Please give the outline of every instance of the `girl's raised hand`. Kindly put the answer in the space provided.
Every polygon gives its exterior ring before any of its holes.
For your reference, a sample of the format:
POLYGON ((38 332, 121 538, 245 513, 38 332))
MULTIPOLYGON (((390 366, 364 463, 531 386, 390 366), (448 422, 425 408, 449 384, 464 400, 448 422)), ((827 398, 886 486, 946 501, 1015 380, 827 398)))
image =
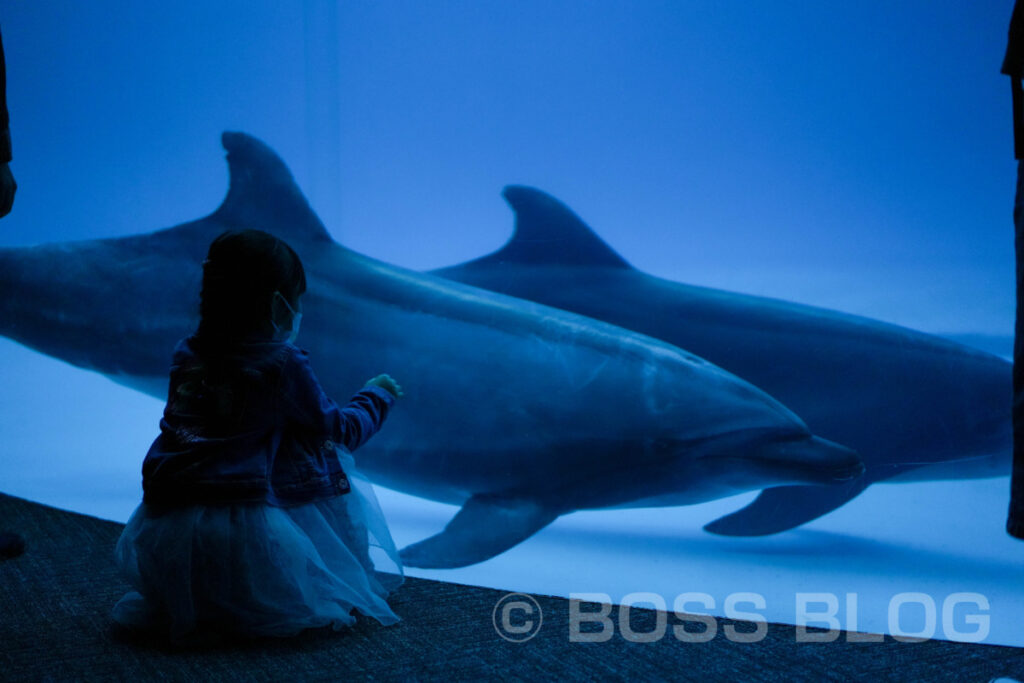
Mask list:
POLYGON ((369 380, 365 386, 377 386, 391 393, 396 398, 401 398, 404 394, 399 384, 387 374, 382 374, 369 380))

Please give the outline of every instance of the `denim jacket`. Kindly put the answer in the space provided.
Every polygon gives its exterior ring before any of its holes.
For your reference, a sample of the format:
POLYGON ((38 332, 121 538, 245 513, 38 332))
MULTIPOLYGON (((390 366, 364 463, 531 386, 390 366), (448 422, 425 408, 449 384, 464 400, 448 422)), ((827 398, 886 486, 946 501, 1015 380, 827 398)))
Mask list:
POLYGON ((312 371, 306 352, 286 342, 257 342, 241 344, 217 362, 216 372, 203 371, 194 336, 180 341, 173 355, 168 399, 160 425, 161 431, 146 456, 142 467, 144 502, 156 504, 261 502, 279 506, 299 504, 347 493, 350 486, 334 449, 356 450, 378 431, 395 400, 389 392, 373 385, 358 392, 347 406, 341 408, 325 394, 312 371))

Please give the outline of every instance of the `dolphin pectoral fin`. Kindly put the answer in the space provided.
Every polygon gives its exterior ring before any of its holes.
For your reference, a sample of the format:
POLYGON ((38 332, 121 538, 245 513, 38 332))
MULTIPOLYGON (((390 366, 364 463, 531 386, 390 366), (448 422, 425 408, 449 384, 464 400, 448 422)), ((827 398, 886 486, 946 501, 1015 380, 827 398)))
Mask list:
POLYGON ((785 486, 766 489, 751 503, 742 509, 720 518, 704 526, 704 531, 725 536, 760 536, 773 534, 794 528, 824 515, 840 507, 860 494, 870 483, 867 477, 862 475, 851 481, 836 485, 806 486, 785 486))
POLYGON ((557 518, 560 512, 531 499, 490 494, 476 494, 469 499, 440 533, 404 548, 400 553, 403 564, 423 568, 457 568, 477 563, 498 555, 521 542, 557 518))

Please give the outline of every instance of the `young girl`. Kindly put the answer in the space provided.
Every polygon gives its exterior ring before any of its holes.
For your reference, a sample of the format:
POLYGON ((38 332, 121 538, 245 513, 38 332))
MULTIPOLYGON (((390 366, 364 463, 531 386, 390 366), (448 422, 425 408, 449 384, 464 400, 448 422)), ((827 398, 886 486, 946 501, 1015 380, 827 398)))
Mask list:
POLYGON ((143 462, 143 500, 131 516, 115 548, 116 560, 134 588, 114 606, 112 617, 123 626, 164 633, 174 642, 205 640, 209 635, 287 636, 311 627, 329 626, 336 630, 355 623, 354 609, 387 625, 399 621, 385 599, 404 580, 399 558, 369 483, 356 472, 350 452, 365 443, 379 428, 402 389, 386 374, 373 379, 342 409, 325 396, 310 367, 306 354, 291 343, 298 331, 306 282, 301 262, 291 247, 264 231, 225 232, 212 243, 203 270, 199 326, 195 334, 179 342, 173 357, 168 398, 158 436, 143 462))

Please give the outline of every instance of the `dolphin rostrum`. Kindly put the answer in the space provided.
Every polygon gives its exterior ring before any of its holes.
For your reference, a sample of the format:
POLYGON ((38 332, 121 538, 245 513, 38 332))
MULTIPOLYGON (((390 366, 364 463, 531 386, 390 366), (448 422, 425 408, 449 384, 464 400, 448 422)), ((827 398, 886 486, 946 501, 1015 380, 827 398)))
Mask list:
POLYGON ((766 489, 750 506, 706 525, 706 530, 725 535, 764 535, 795 527, 842 506, 873 482, 1001 476, 1009 473, 1011 449, 1011 364, 1000 358, 932 335, 862 317, 790 302, 683 284, 648 275, 631 267, 564 204, 537 189, 510 185, 503 192, 516 217, 514 234, 503 248, 479 259, 431 272, 449 279, 582 314, 658 338, 696 354, 763 389, 800 415, 815 434, 851 447, 861 455, 866 468, 864 476, 834 486, 785 486, 766 489))
POLYGON ((254 228, 272 232, 291 244, 305 263, 309 285, 302 336, 326 392, 345 397, 369 377, 386 370, 400 380, 406 392, 383 431, 358 456, 360 467, 377 482, 404 492, 463 507, 442 532, 403 549, 403 561, 414 567, 457 567, 485 560, 521 542, 562 514, 583 508, 688 504, 773 485, 827 483, 856 477, 863 469, 854 451, 816 438, 796 415, 761 390, 670 344, 584 317, 396 267, 359 255, 335 243, 309 206, 284 163, 264 143, 241 133, 224 133, 231 187, 222 205, 210 216, 150 234, 0 250, 1 333, 23 344, 161 398, 165 397, 170 353, 176 340, 195 328, 201 265, 210 241, 225 229, 254 228))

